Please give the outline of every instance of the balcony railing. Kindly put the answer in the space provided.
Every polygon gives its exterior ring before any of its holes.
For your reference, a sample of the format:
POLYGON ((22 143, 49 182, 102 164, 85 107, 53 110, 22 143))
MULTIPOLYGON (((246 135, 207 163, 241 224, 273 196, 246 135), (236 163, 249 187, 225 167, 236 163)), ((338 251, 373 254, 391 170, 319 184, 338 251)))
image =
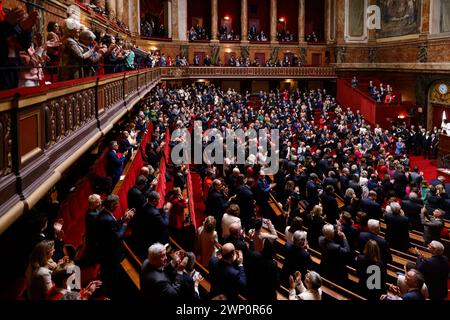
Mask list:
POLYGON ((239 78, 237 79, 248 78, 250 79, 255 78, 278 79, 293 78, 322 78, 327 79, 332 78, 336 78, 335 68, 330 66, 322 67, 208 67, 172 67, 162 68, 161 75, 163 79, 194 78, 239 78))

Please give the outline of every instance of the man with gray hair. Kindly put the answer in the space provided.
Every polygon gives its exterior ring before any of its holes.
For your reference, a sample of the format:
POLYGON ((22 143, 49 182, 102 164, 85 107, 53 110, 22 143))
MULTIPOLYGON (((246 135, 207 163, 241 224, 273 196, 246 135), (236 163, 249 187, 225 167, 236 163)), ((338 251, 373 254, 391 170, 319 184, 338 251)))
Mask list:
POLYGON ((448 293, 449 258, 444 255, 444 245, 438 241, 431 241, 428 248, 433 257, 428 258, 424 258, 420 251, 417 250, 418 256, 416 264, 416 268, 422 273, 425 279, 425 282, 429 290, 429 298, 433 300, 443 300, 447 297, 448 293))
POLYGON ((423 236, 425 244, 428 245, 431 241, 435 240, 439 241, 441 236, 442 229, 444 228, 443 216, 444 214, 443 210, 439 209, 434 210, 431 217, 429 216, 427 208, 423 207, 421 211, 421 221, 424 227, 424 231, 423 236))
POLYGON ((165 246, 160 243, 155 243, 148 248, 148 256, 142 265, 140 275, 140 286, 142 298, 147 301, 174 301, 180 296, 181 288, 177 274, 177 269, 182 266, 180 265, 181 259, 181 251, 175 252, 174 257, 169 264, 165 246))
POLYGON ((397 202, 393 202, 387 206, 385 215, 384 216, 386 224, 386 231, 385 238, 389 243, 391 247, 397 249, 401 251, 407 252, 410 246, 409 231, 409 220, 404 214, 399 203, 397 202), (387 212, 389 207, 391 212, 387 212))
POLYGON ((169 213, 163 208, 157 208, 160 201, 160 196, 158 192, 152 190, 147 197, 147 201, 141 210, 139 210, 131 222, 132 236, 131 242, 136 254, 141 258, 146 257, 147 248, 153 244, 158 242, 167 243, 169 239, 168 234, 169 213))
POLYGON ((423 226, 420 219, 420 215, 423 204, 422 200, 419 197, 417 193, 411 192, 408 199, 402 201, 401 207, 405 214, 408 218, 410 224, 410 228, 414 230, 423 231, 423 226))
POLYGON ((111 294, 114 297, 118 292, 117 284, 119 277, 120 263, 124 256, 122 245, 128 223, 134 215, 134 210, 132 209, 124 213, 121 219, 117 219, 114 214, 119 204, 119 196, 111 194, 104 200, 103 204, 104 208, 99 214, 97 221, 97 229, 98 253, 100 262, 101 274, 103 283, 102 287, 105 289, 107 294, 111 294))
POLYGON ((373 240, 377 242, 380 249, 381 259, 385 265, 392 262, 392 256, 390 250, 389 243, 384 239, 379 236, 378 235, 380 231, 380 221, 373 219, 369 219, 368 224, 368 232, 361 232, 359 238, 359 250, 361 253, 364 249, 366 244, 369 240, 373 240))
POLYGON ((336 231, 334 226, 330 224, 325 224, 322 229, 323 236, 319 236, 319 244, 322 255, 320 266, 320 273, 331 280, 341 284, 345 285, 348 279, 346 265, 350 256, 351 250, 345 235, 342 231, 340 225, 336 225, 336 231), (341 241, 335 241, 337 237, 341 241))
POLYGON ((306 270, 311 269, 312 261, 310 255, 308 251, 307 236, 307 232, 298 230, 294 232, 293 239, 293 244, 292 244, 286 242, 285 247, 285 259, 281 273, 281 279, 283 283, 288 284, 289 276, 293 275, 296 271, 300 271, 302 274, 306 274, 306 270))

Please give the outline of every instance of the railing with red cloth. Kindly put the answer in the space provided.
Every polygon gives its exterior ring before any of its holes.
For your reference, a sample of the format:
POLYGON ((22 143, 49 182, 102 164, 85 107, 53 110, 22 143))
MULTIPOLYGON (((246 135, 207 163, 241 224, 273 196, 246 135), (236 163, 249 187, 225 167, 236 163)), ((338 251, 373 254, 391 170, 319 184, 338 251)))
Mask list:
POLYGON ((190 165, 186 163, 187 173, 187 183, 186 181, 187 187, 187 195, 189 200, 188 204, 190 215, 191 222, 194 226, 195 230, 197 230, 197 223, 195 207, 194 202, 194 194, 192 184, 192 178, 190 170, 190 165))
POLYGON ((163 151, 163 156, 160 162, 159 174, 159 178, 156 190, 160 195, 161 196, 160 201, 158 205, 158 207, 162 207, 164 204, 165 200, 164 198, 167 191, 166 188, 166 178, 167 164, 169 163, 170 149, 170 132, 168 128, 166 129, 165 142, 165 143, 163 151))

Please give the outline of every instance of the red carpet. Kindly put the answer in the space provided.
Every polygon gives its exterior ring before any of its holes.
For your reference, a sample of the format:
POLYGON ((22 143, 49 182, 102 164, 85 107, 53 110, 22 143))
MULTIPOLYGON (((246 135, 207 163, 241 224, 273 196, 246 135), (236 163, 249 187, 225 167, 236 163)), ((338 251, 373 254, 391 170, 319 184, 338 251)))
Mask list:
POLYGON ((196 172, 191 172, 192 184, 194 196, 194 201, 195 213, 196 223, 197 227, 202 225, 205 218, 205 213, 204 215, 205 208, 204 199, 203 201, 202 192, 203 194, 202 187, 202 181, 200 175, 196 172))
POLYGON ((417 156, 411 155, 410 158, 411 162, 409 167, 414 168, 414 166, 418 166, 419 170, 423 172, 424 173, 424 177, 427 181, 431 181, 437 177, 437 170, 438 168, 436 159, 432 160, 424 159, 423 156, 417 156))

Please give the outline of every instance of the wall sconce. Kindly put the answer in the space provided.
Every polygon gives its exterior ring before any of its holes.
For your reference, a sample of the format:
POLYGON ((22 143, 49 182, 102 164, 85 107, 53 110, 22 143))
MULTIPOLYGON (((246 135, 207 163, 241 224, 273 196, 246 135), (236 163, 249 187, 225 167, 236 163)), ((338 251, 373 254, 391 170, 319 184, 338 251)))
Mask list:
POLYGON ((224 17, 224 20, 228 21, 229 19, 230 21, 230 17, 228 15, 224 17))
POLYGON ((283 17, 281 17, 277 20, 280 22, 285 22, 285 18, 283 17))
POLYGON ((401 114, 402 115, 398 115, 398 119, 404 119, 405 117, 405 115, 401 114))

